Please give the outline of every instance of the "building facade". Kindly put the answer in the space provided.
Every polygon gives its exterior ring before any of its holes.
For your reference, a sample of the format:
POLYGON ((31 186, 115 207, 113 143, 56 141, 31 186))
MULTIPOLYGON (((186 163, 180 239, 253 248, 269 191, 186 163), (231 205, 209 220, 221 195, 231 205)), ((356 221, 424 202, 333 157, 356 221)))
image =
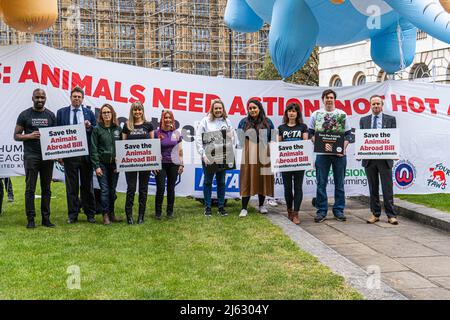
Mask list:
POLYGON ((55 48, 101 59, 150 68, 162 68, 184 73, 230 77, 245 79, 255 79, 258 70, 262 67, 267 47, 268 29, 252 34, 242 34, 230 31, 223 22, 226 0, 76 0, 58 0, 59 8, 59 18, 53 27, 39 34, 33 35, 14 31, 2 22, 0 26, 0 45, 16 44, 34 41, 55 48))
MULTIPOLYGON (((321 48, 319 52, 319 80, 320 86, 329 86, 333 87, 344 86, 354 86, 368 83, 381 82, 387 79, 388 75, 371 60, 370 51, 370 40, 337 47, 329 47, 321 48)), ((399 72, 394 75, 394 79, 399 80, 444 83, 450 83, 450 45, 435 39, 420 30, 417 35, 417 48, 415 58, 412 65, 399 72)))

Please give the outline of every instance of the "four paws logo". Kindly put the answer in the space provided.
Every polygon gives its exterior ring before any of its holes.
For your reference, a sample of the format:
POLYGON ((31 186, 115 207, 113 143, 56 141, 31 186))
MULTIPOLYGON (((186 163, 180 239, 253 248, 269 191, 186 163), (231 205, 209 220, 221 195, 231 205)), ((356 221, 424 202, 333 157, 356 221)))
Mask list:
POLYGON ((444 191, 447 189, 448 183, 450 179, 450 167, 447 166, 442 163, 432 165, 429 169, 429 174, 426 180, 427 185, 428 189, 435 191, 435 190, 444 191))

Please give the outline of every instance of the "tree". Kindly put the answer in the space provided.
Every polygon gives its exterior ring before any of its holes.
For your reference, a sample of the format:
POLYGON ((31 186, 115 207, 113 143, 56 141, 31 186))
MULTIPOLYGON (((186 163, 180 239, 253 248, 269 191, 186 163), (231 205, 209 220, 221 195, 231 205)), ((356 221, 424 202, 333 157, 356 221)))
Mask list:
MULTIPOLYGON (((318 47, 315 47, 310 57, 303 67, 303 68, 298 71, 284 81, 298 84, 312 86, 319 86, 319 75, 318 66, 319 60, 318 51, 318 47)), ((257 77, 258 80, 280 80, 282 79, 272 62, 270 55, 267 52, 264 64, 262 69, 258 72, 257 77)))

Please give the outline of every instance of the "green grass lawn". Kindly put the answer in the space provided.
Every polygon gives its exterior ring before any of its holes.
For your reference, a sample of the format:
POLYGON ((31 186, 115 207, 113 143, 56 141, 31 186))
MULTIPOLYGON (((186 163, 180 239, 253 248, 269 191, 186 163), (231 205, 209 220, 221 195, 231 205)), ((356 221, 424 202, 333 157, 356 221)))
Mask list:
POLYGON ((438 209, 443 211, 450 212, 450 194, 429 194, 427 195, 397 195, 396 197, 400 199, 419 204, 438 209))
MULTIPOLYGON (((108 226, 88 224, 84 215, 79 217, 80 223, 73 225, 66 224, 67 216, 64 184, 52 183, 52 220, 57 226, 53 230, 40 226, 40 215, 37 220, 38 227, 33 230, 25 229, 26 219, 24 212, 24 178, 13 178, 16 202, 4 204, 4 210, 0 218, 0 299, 362 299, 361 295, 345 284, 342 277, 334 274, 310 255, 299 250, 297 246, 267 219, 251 210, 248 218, 238 219, 239 202, 230 201, 228 207, 230 215, 222 218, 215 213, 212 218, 205 218, 200 203, 184 198, 177 198, 174 220, 163 219, 159 221, 152 219, 154 197, 149 198, 145 224, 128 226, 125 222, 108 226), (80 268, 81 290, 68 290, 66 282, 69 276, 68 267, 74 265, 80 268)), ((119 193, 117 212, 122 212, 125 196, 119 193)), ((40 208, 38 199, 35 207, 40 208)))

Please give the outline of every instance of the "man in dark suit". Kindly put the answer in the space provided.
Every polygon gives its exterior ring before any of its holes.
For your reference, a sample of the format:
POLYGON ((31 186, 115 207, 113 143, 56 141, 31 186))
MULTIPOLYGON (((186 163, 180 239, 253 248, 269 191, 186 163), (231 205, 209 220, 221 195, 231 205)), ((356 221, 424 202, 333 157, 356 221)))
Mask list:
MULTIPOLYGON (((68 212, 69 217, 68 222, 70 224, 77 222, 81 206, 87 217, 88 222, 95 223, 95 202, 93 184, 93 170, 89 156, 76 157, 66 158, 60 161, 64 166, 68 212), (79 192, 81 195, 81 201, 79 197, 79 192)), ((84 92, 80 87, 75 87, 71 92, 71 105, 58 110, 57 115, 57 126, 63 126, 83 123, 85 125, 89 148, 90 150, 90 142, 93 129, 97 124, 94 113, 89 108, 82 105, 84 97, 84 92)))
MULTIPOLYGON (((386 213, 388 217, 388 222, 394 225, 398 225, 397 214, 393 202, 393 187, 392 174, 393 160, 377 159, 371 160, 362 160, 362 165, 365 169, 368 181, 370 194, 370 207, 372 215, 366 222, 372 224, 378 222, 381 214, 381 207, 379 197, 379 184, 381 179, 381 183, 383 194, 383 200, 386 213)), ((396 118, 382 113, 384 102, 381 96, 375 95, 370 98, 372 114, 360 119, 360 129, 373 129, 396 128, 396 118)))

